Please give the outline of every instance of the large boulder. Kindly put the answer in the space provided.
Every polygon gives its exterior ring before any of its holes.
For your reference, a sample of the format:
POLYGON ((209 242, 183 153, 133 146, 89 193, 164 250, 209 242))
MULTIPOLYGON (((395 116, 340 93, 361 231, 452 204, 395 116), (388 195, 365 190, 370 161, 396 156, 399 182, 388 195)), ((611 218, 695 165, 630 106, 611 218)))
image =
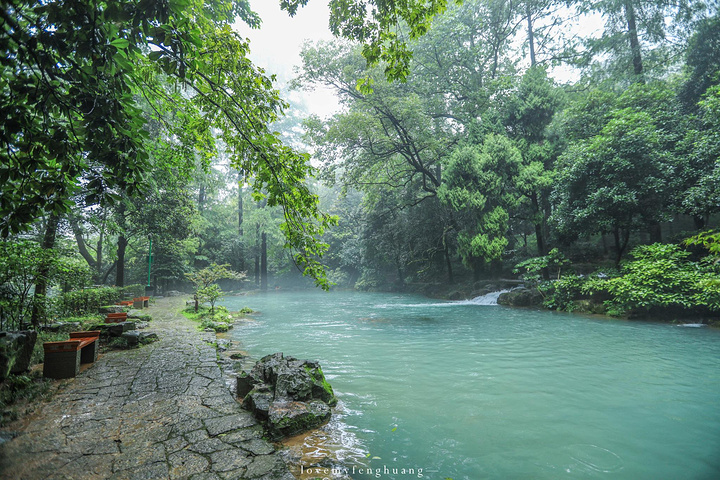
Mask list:
POLYGON ((11 373, 22 373, 28 370, 33 351, 37 338, 37 331, 29 331, 9 332, 0 332, 0 380, 5 379, 11 373))
POLYGON ((297 435, 322 425, 329 421, 331 414, 330 406, 323 402, 318 400, 314 400, 309 402, 290 401, 282 402, 273 402, 270 406, 269 410, 268 427, 272 436, 276 438, 282 438, 297 435))
POLYGON ((142 332, 135 330, 132 330, 121 333, 121 338, 124 338, 127 342, 128 346, 133 346, 149 344, 159 340, 157 334, 153 332, 142 332))
POLYGON ((124 321, 126 322, 112 323, 106 323, 93 325, 89 330, 98 330, 101 332, 100 336, 104 338, 113 337, 119 337, 125 332, 131 331, 136 329, 136 323, 132 321, 124 321))
POLYGON ((277 439, 298 434, 319 427, 330 419, 330 407, 336 404, 337 400, 318 363, 284 356, 281 352, 262 358, 252 369, 250 373, 242 372, 238 377, 237 394, 244 397, 243 407, 252 412, 260 420, 266 423, 266 427, 272 438, 277 439))
POLYGON ((527 289, 529 288, 517 288, 507 292, 503 293, 498 296, 497 303, 500 305, 522 307, 540 306, 544 299, 541 293, 535 288, 527 289))

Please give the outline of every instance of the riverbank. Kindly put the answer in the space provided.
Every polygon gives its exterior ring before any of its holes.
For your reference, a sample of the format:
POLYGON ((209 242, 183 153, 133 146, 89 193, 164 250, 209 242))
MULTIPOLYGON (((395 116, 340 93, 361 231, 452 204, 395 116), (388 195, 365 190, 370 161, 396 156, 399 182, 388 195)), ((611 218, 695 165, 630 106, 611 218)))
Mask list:
POLYGON ((109 352, 74 379, 63 381, 56 395, 23 420, 4 428, 16 438, 0 445, 0 479, 112 479, 241 478, 268 480, 294 480, 273 445, 262 439, 263 432, 252 415, 240 408, 231 390, 230 380, 224 373, 218 361, 216 334, 209 332, 198 332, 195 324, 178 313, 186 301, 181 297, 159 299, 149 312, 154 319, 149 329, 158 334, 160 341, 132 350, 109 352))

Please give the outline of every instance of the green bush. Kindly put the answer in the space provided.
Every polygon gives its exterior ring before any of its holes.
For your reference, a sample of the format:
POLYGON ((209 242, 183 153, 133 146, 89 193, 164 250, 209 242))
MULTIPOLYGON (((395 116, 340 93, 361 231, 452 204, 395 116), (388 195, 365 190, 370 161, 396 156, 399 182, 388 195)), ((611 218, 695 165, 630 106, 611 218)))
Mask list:
POLYGON ((513 270, 514 273, 522 273, 523 280, 529 285, 535 285, 540 282, 544 274, 546 277, 551 276, 559 280, 561 277, 565 268, 570 266, 569 260, 557 248, 553 248, 547 255, 538 257, 531 258, 517 264, 513 270))
POLYGON ((607 302, 608 314, 621 315, 630 313, 642 315, 658 311, 692 311, 697 313, 720 312, 720 281, 718 277, 720 270, 716 263, 710 260, 695 262, 688 260, 690 253, 673 244, 652 244, 635 248, 631 253, 634 260, 623 263, 621 276, 614 278, 594 278, 585 284, 584 289, 585 293, 606 292, 613 297, 607 302))
POLYGON ((60 317, 77 316, 93 313, 97 313, 99 307, 116 303, 122 299, 122 289, 115 287, 102 287, 68 292, 61 295, 56 299, 54 307, 56 315, 60 317))
POLYGON ((122 297, 129 298, 134 298, 138 297, 145 296, 145 286, 140 284, 134 284, 129 286, 121 287, 114 287, 120 289, 122 297))
POLYGON ((55 316, 60 317, 80 316, 90 314, 97 313, 99 307, 107 305, 112 305, 127 297, 135 298, 144 295, 144 286, 138 284, 125 287, 102 287, 71 291, 60 295, 53 300, 53 307, 55 316))
POLYGON ((199 322, 198 330, 212 329, 217 332, 225 332, 232 328, 232 323, 233 319, 226 307, 219 306, 213 311, 205 307, 201 307, 197 313, 194 311, 194 307, 187 308, 182 311, 183 315, 192 320, 199 322))
POLYGON ((584 297, 583 287, 586 282, 586 278, 578 276, 568 276, 554 281, 544 282, 537 287, 545 297, 543 304, 546 308, 571 312, 575 309, 574 305, 574 301, 584 297))

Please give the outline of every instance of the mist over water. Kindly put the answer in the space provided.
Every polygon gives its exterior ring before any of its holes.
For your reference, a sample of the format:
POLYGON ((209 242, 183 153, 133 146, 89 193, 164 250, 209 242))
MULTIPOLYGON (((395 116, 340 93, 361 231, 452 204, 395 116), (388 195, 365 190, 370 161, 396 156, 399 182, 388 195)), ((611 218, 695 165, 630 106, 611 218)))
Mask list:
MULTIPOLYGON (((234 311, 245 306, 262 312, 230 332, 255 358, 279 351, 296 357, 319 360, 342 405, 330 429, 337 437, 337 454, 350 465, 369 467, 386 479, 418 478, 419 468, 426 479, 476 480, 486 478, 550 479, 565 478, 611 479, 720 478, 720 368, 720 331, 708 328, 688 328, 644 322, 628 322, 464 302, 440 302, 417 296, 351 292, 271 292, 263 294, 226 298, 223 304, 234 311)), ((377 478, 373 475, 355 473, 354 478, 377 478)))

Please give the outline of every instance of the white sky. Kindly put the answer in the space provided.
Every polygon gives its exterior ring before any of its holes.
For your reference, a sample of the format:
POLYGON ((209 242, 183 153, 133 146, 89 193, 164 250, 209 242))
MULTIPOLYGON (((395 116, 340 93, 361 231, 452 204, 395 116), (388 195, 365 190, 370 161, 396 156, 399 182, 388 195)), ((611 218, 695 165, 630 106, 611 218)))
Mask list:
MULTIPOLYGON (((243 36, 249 38, 251 51, 250 58, 256 65, 265 69, 267 73, 277 75, 277 88, 282 88, 294 77, 293 68, 300 65, 300 53, 302 45, 306 40, 329 40, 333 38, 328 26, 329 15, 328 0, 311 0, 306 7, 300 8, 295 16, 291 17, 279 8, 279 0, 250 0, 251 7, 263 20, 261 28, 256 30, 251 29, 244 23, 236 24, 236 30, 243 36)), ((315 92, 294 92, 290 95, 291 99, 304 103, 309 112, 324 117, 332 115, 339 107, 333 91, 320 90, 315 92)))
MULTIPOLYGON (((250 39, 251 50, 250 59, 257 65, 265 69, 267 73, 277 75, 277 88, 282 90, 294 76, 293 69, 300 64, 300 50, 305 41, 329 40, 333 38, 328 26, 329 15, 328 0, 310 0, 306 7, 299 8, 295 17, 291 17, 279 8, 279 0, 250 0, 251 7, 262 19, 261 29, 252 30, 244 23, 239 22, 235 27, 241 35, 250 39)), ((285 98, 299 104, 307 112, 326 118, 340 110, 333 90, 319 89, 313 92, 300 92, 282 93, 285 98)), ((578 28, 585 33, 602 27, 603 23, 599 15, 587 17, 578 28)), ((551 69, 551 75, 561 82, 577 79, 577 73, 567 68, 551 69)))

